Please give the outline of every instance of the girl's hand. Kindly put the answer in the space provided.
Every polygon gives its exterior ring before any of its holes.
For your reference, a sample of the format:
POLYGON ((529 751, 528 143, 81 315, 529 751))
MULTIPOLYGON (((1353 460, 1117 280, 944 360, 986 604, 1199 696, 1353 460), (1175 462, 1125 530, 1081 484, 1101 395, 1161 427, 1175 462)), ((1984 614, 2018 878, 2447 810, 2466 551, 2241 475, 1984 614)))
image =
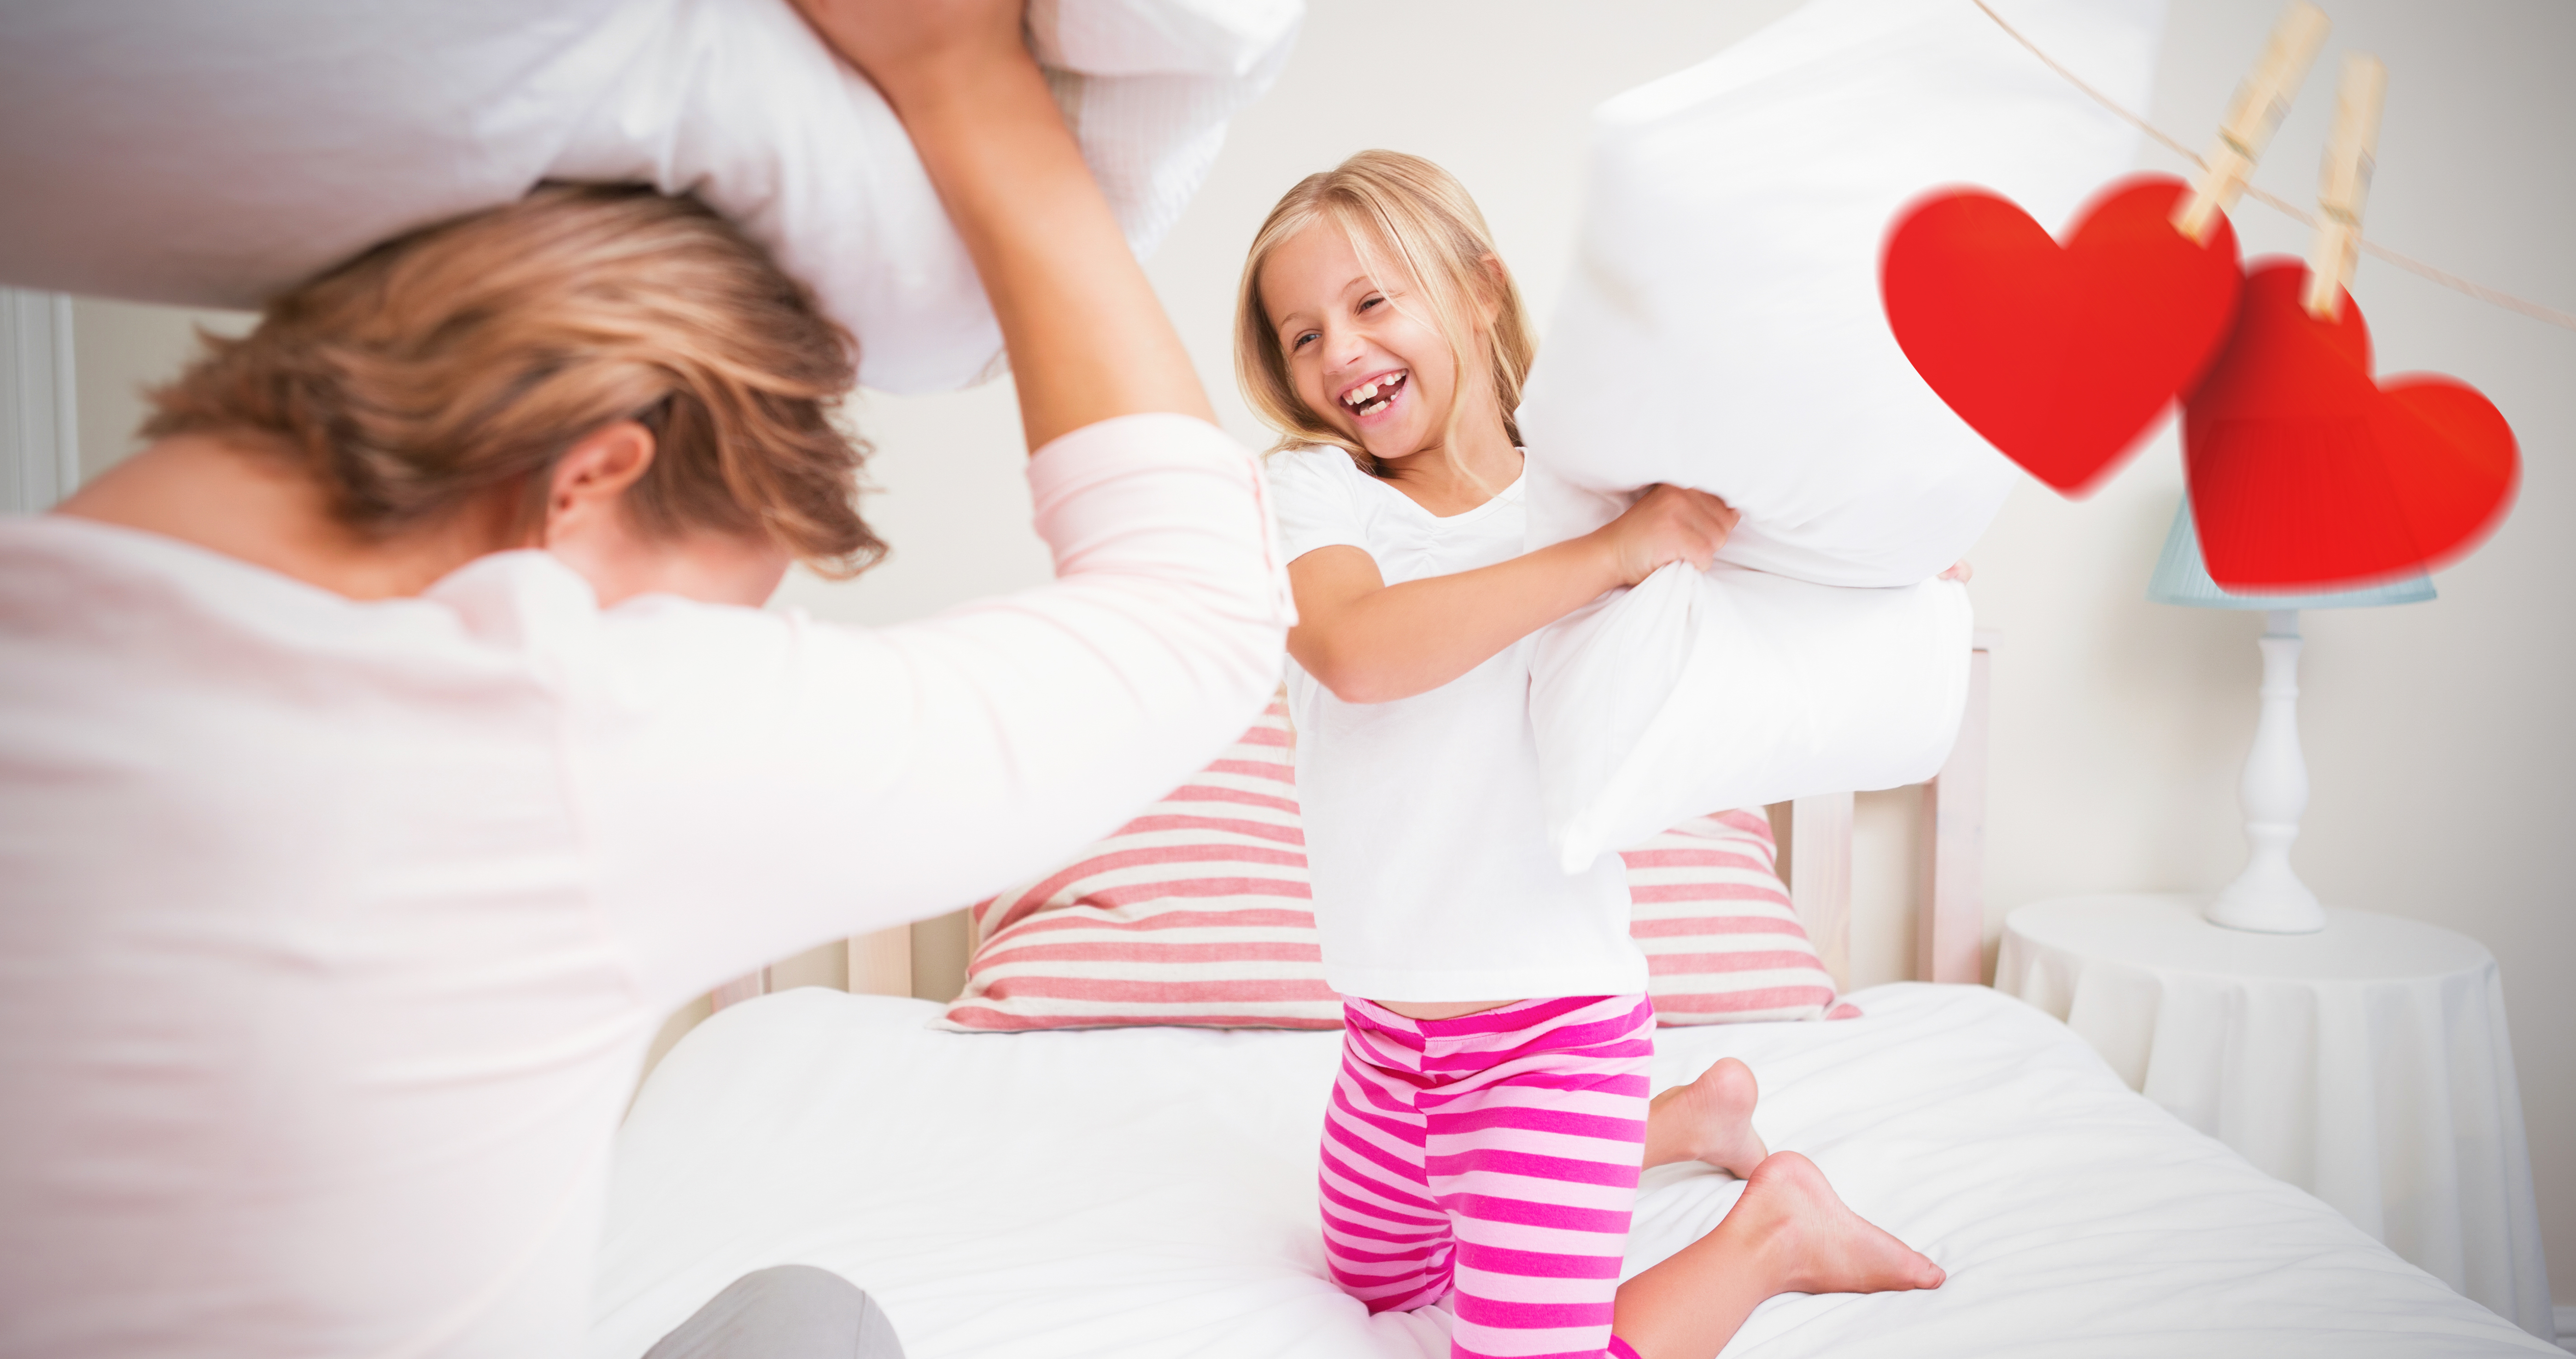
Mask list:
POLYGON ((1031 61, 1022 33, 1024 0, 792 0, 798 10, 829 46, 869 78, 900 112, 915 92, 989 64, 1031 61))
POLYGON ((1302 554, 1287 567, 1301 620, 1288 634, 1288 652, 1308 673, 1347 703, 1379 703, 1411 697, 1450 683, 1527 635, 1620 586, 1635 584, 1665 564, 1683 559, 1704 568, 1729 536, 1739 516, 1717 496, 1657 484, 1617 519, 1597 531, 1490 566, 1387 585, 1373 557, 1356 546, 1334 545, 1302 554))
POLYGON ((1608 550, 1618 584, 1633 586, 1672 561, 1685 561, 1706 570, 1737 524, 1740 515, 1716 495, 1658 483, 1618 518, 1594 534, 1608 550))
POLYGON ((1972 564, 1963 558, 1940 574, 1939 579, 1964 583, 1972 579, 1973 571, 1972 564))

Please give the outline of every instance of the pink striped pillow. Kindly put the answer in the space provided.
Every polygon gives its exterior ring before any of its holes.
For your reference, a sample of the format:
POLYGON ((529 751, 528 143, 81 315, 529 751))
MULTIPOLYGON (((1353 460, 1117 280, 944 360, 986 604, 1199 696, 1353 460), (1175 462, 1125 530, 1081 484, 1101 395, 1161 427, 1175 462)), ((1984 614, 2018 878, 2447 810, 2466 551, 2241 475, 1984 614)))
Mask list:
POLYGON ((1795 912, 1776 867, 1776 845, 1767 817, 1758 808, 1693 819, 1623 853, 1632 897, 1631 933, 1648 956, 1650 992, 1660 1025, 1856 1017, 1857 1006, 1836 1003, 1836 989, 1795 912))
POLYGON ((1341 1026, 1341 1000, 1323 981, 1284 706, 1276 702, 1236 744, 1206 769, 1054 875, 971 908, 979 937, 965 990, 939 1021, 945 1028, 974 1031, 1153 1025, 1332 1029, 1341 1026))
MULTIPOLYGON (((972 907, 979 940, 965 990, 938 1021, 946 1029, 984 1031, 1159 1025, 1330 1029, 1340 1027, 1340 999, 1322 980, 1285 708, 1275 702, 1235 746, 1201 773, 1052 876, 972 907)), ((1632 932, 1650 959, 1650 992, 1661 1024, 1851 1017, 1796 918, 1775 868, 1774 842, 1765 815, 1752 809, 1695 819, 1625 853, 1633 899, 1632 932)))

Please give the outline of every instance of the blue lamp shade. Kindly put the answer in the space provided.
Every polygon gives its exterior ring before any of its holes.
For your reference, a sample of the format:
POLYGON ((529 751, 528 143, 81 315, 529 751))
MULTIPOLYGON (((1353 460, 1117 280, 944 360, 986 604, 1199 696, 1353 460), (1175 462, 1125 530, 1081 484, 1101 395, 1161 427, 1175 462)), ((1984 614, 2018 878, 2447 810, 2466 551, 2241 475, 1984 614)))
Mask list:
POLYGON ((2410 604, 2434 599, 2437 595, 2428 575, 2418 574, 2362 589, 2306 594, 2258 594, 2229 592, 2216 584, 2205 568, 2187 494, 2180 505, 2147 590, 2151 602, 2194 607, 2253 610, 2304 610, 2410 604))

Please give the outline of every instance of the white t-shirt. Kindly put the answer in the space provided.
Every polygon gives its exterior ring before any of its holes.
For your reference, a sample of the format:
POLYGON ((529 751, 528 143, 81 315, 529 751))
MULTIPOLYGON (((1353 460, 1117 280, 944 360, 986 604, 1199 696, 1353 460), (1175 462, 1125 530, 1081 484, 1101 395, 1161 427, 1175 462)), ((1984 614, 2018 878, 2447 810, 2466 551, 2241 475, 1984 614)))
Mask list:
POLYGON ((0 1356, 563 1356, 581 1353, 611 1140, 652 1032, 668 1010, 720 981, 827 940, 944 911, 1055 864, 1179 782, 1244 729, 1274 685, 1288 607, 1252 457, 1202 421, 1139 415, 1070 433, 1029 461, 1038 529, 1054 550, 1058 581, 902 626, 870 630, 654 596, 602 611, 582 577, 538 551, 485 556, 413 599, 360 603, 167 538, 59 516, 0 521, 0 1211, 0 1356))
MULTIPOLYGON (((1629 935, 1629 899, 1621 862, 1609 855, 1580 875, 1565 876, 1548 849, 1528 697, 1531 640, 1525 637, 1461 677, 1425 694, 1375 705, 1343 702, 1291 661, 1290 693, 1297 734, 1297 774, 1326 979, 1342 993, 1379 1001, 1438 1002, 1643 993, 1647 963, 1629 935)), ((1286 558, 1338 544, 1366 550, 1389 585, 1494 565, 1522 553, 1525 511, 1520 479, 1480 507, 1451 517, 1436 517, 1394 486, 1364 473, 1337 447, 1303 447, 1272 453, 1266 464, 1286 558)))

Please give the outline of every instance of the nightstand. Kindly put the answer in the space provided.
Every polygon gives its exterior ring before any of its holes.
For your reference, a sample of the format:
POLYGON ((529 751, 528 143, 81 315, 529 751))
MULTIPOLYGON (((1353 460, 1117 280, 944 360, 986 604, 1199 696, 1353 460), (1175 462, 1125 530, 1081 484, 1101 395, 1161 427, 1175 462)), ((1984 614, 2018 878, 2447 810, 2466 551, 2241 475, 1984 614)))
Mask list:
POLYGON ((2495 959, 2477 940, 2415 920, 2329 908, 2324 931, 2301 935, 2253 934, 2209 924, 2202 895, 2121 895, 2053 899, 2018 908, 2007 920, 1995 986, 2069 1023, 2133 1087, 2198 1130, 2224 1141, 2266 1172, 2314 1193, 2403 1257, 2538 1336, 2552 1336, 2551 1310, 2526 1138, 2495 959))

